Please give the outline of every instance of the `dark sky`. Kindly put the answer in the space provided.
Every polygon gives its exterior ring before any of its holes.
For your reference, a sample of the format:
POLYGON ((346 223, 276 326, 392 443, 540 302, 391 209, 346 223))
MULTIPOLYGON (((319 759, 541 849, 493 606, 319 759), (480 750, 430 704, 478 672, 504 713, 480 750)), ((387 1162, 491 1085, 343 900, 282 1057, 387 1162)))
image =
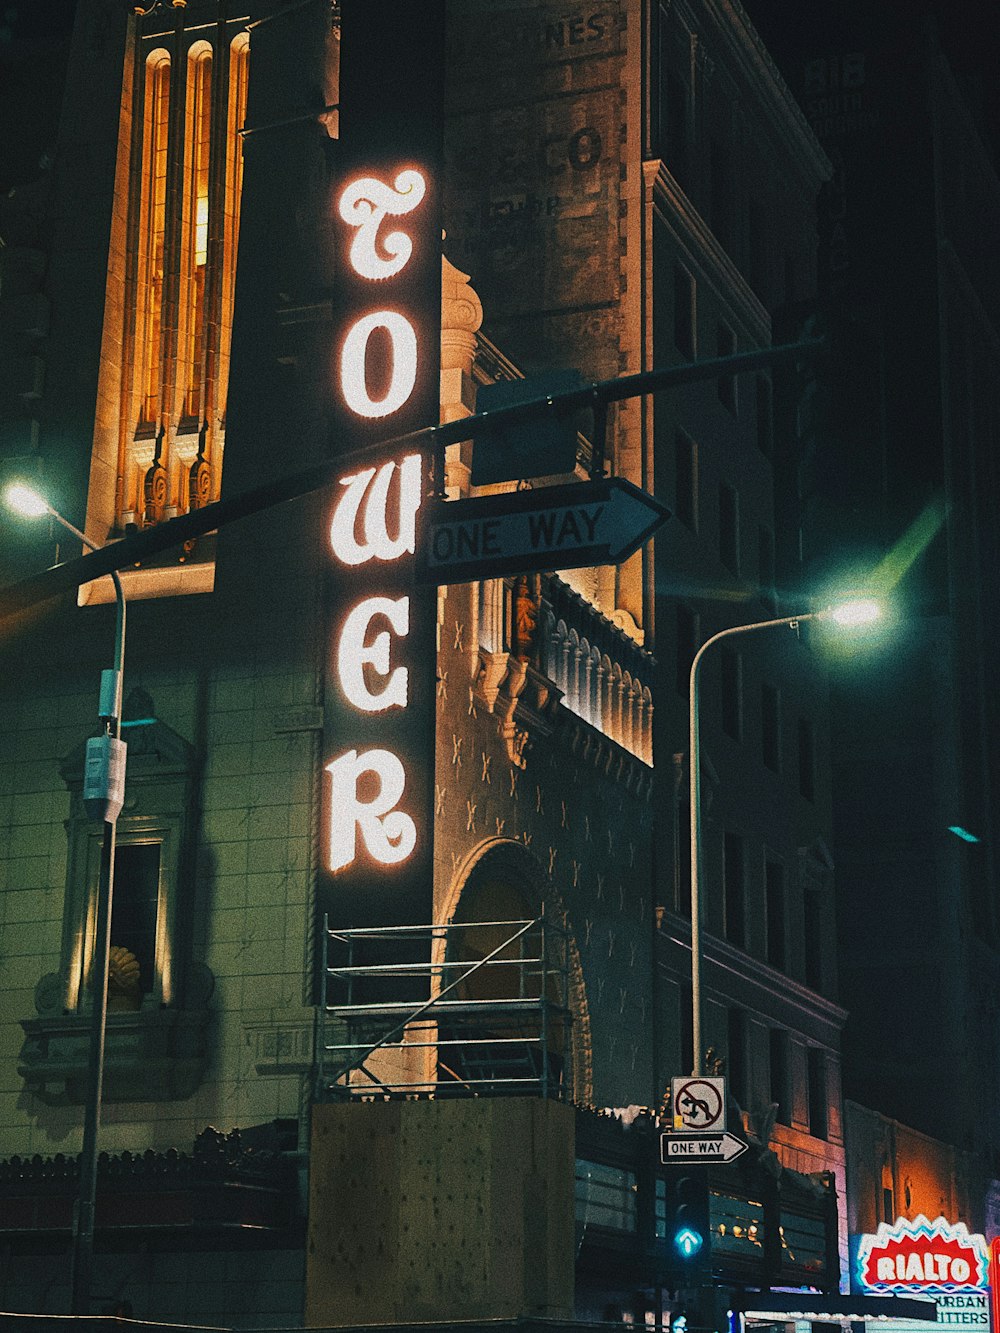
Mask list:
POLYGON ((885 49, 892 49, 892 33, 919 29, 920 21, 929 16, 936 22, 940 38, 970 108, 992 151, 994 163, 1000 163, 1000 0, 743 0, 743 5, 794 91, 799 58, 804 51, 819 55, 837 48, 863 47, 865 31, 877 32, 885 49))
POLYGON ((75 0, 0 0, 0 195, 37 177, 42 156, 51 149, 56 135, 75 0))
MULTIPOLYGON (((793 85, 789 67, 797 42, 820 48, 845 36, 859 21, 913 27, 924 13, 936 16, 941 37, 978 123, 991 143, 995 162, 1000 163, 1000 0, 744 0, 744 7, 793 85)), ((37 176, 40 158, 54 142, 69 39, 77 0, 0 0, 0 194, 37 176)))

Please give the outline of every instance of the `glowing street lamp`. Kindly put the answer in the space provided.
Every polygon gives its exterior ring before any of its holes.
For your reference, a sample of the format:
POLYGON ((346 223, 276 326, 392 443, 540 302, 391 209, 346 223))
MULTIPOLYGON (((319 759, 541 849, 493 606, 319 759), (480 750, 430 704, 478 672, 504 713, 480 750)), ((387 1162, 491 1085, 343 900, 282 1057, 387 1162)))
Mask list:
POLYGON ((877 600, 857 598, 843 601, 820 611, 730 627, 718 632, 703 643, 694 656, 690 672, 689 711, 690 867, 691 895, 693 1075, 699 1076, 703 1073, 701 972, 702 958, 701 931, 701 795, 699 671, 705 652, 720 640, 741 634, 784 626, 795 628, 803 622, 831 620, 843 627, 854 627, 871 623, 880 617, 882 609, 877 600))
MULTIPOLYGON (((111 573, 116 595, 115 657, 113 669, 102 671, 99 710, 103 733, 87 741, 83 798, 85 809, 92 818, 103 820, 104 828, 98 887, 92 977, 93 1001, 86 1095, 80 1165, 80 1184, 74 1219, 71 1313, 89 1315, 98 1154, 97 1145, 102 1106, 111 923, 117 818, 123 805, 126 747, 120 736, 120 727, 126 619, 124 594, 118 572, 111 573)), ((3 496, 8 507, 27 518, 50 516, 91 550, 98 549, 93 542, 49 504, 43 496, 26 484, 15 482, 7 487, 3 496)))

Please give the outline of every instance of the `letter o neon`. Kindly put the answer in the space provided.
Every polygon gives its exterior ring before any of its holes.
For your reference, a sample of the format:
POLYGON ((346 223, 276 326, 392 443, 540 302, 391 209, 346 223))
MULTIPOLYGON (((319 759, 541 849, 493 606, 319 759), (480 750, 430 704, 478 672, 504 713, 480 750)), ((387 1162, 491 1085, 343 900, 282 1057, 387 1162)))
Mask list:
POLYGON ((963 1283, 968 1281, 971 1275, 971 1267, 968 1260, 959 1256, 951 1260, 951 1280, 956 1283, 963 1283))
POLYGON ((417 342, 415 330, 405 317, 396 312, 382 310, 364 316, 353 325, 345 340, 341 355, 341 387, 347 405, 359 415, 368 418, 380 418, 390 415, 404 405, 414 388, 417 365, 417 342), (370 336, 378 328, 386 329, 392 345, 392 375, 385 397, 377 401, 369 396, 366 379, 366 353, 370 336))

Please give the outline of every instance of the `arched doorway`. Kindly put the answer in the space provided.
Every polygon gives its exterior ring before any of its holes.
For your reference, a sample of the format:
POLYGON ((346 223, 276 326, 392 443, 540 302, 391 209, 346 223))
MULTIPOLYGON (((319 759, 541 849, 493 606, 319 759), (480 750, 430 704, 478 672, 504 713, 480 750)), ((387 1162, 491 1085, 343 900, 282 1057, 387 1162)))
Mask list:
POLYGON ((440 1023, 439 1079, 452 1081, 456 1095, 546 1095, 589 1105, 592 1085, 590 1026, 579 955, 559 895, 532 854, 517 841, 497 838, 484 844, 456 871, 446 908, 447 937, 445 977, 463 977, 454 992, 470 1016, 440 1023), (465 963, 475 970, 463 973, 465 963))

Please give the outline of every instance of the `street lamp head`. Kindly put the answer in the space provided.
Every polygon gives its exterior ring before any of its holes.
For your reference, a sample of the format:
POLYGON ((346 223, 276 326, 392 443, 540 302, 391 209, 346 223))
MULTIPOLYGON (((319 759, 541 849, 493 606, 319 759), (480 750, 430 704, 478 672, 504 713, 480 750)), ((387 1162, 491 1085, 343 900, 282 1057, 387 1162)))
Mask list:
POLYGON ((870 624, 882 616, 882 608, 879 602, 872 598, 854 598, 837 604, 831 607, 829 613, 830 617, 840 625, 846 627, 870 624))
POLYGON ((22 482, 13 482, 6 487, 4 494, 4 499, 7 506, 15 512, 25 517, 36 518, 51 512, 50 506, 40 494, 31 487, 22 482))

